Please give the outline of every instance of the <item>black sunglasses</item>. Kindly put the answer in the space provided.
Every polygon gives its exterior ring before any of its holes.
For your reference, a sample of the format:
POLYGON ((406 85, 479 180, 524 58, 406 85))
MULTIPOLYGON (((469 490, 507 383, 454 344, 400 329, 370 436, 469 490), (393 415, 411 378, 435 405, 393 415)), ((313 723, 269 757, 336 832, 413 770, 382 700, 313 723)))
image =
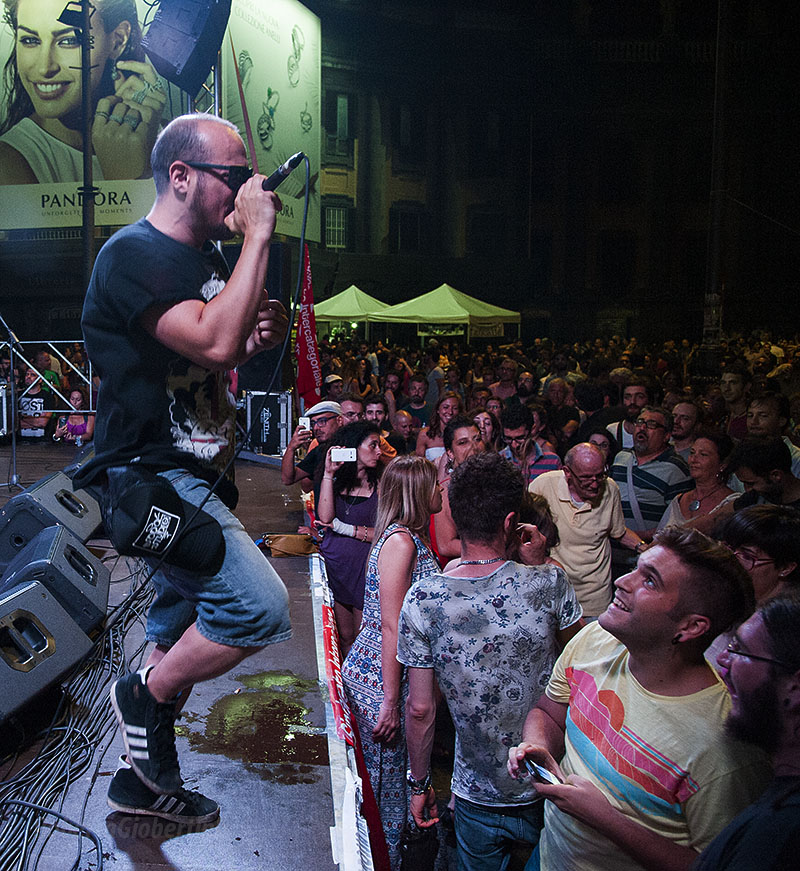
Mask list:
POLYGON ((188 161, 182 161, 187 165, 193 168, 206 171, 213 170, 222 170, 227 172, 227 176, 219 176, 220 180, 224 183, 236 194, 240 187, 253 176, 253 171, 249 166, 235 165, 223 165, 212 163, 208 163, 188 161))

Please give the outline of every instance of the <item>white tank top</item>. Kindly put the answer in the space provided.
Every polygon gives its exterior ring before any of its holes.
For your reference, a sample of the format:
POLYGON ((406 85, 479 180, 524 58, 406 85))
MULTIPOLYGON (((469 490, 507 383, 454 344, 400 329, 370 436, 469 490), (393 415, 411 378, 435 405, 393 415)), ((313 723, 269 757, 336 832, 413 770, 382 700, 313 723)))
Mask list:
MULTIPOLYGON (((80 182, 83 178, 83 156, 82 151, 69 146, 45 131, 29 118, 24 118, 0 137, 0 141, 15 149, 25 158, 39 183, 80 182)), ((93 155, 93 180, 103 180, 103 174, 97 157, 93 155)))

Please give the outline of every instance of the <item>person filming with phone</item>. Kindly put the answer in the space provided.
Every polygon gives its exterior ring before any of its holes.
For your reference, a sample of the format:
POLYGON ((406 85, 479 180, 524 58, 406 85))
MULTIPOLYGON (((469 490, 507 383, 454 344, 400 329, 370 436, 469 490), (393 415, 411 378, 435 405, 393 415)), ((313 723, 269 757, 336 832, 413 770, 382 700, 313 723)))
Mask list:
POLYGON ((382 470, 379 426, 368 421, 356 421, 339 429, 328 444, 317 504, 317 527, 324 531, 320 548, 333 598, 341 653, 343 659, 352 645, 361 625, 365 587, 367 560, 371 549, 378 503, 377 485, 382 470))
POLYGON ((726 736, 723 724, 732 704, 725 686, 703 655, 708 645, 722 631, 746 618, 753 610, 753 586, 734 553, 698 532, 672 527, 657 534, 653 546, 641 555, 634 571, 615 580, 615 595, 609 607, 570 642, 558 660, 545 691, 524 722, 521 742, 508 751, 508 770, 511 776, 533 784, 545 801, 545 825, 539 845, 541 871, 569 869, 629 871, 689 869, 699 854, 738 812, 760 795, 771 773, 765 753, 726 736), (528 779, 527 760, 548 770, 561 782, 553 784, 528 779))

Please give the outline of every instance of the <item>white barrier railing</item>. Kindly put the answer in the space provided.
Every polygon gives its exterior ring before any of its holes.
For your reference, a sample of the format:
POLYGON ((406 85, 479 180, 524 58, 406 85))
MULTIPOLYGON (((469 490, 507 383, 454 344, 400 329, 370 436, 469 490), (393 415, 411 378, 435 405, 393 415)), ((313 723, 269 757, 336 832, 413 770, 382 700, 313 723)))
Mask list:
POLYGON ((354 737, 349 709, 341 677, 341 662, 332 599, 326 577, 323 560, 317 553, 309 557, 309 568, 314 619, 319 679, 327 685, 326 719, 335 825, 331 829, 332 859, 344 871, 374 871, 367 824, 360 811, 362 800, 362 783, 358 773, 354 749, 354 737))

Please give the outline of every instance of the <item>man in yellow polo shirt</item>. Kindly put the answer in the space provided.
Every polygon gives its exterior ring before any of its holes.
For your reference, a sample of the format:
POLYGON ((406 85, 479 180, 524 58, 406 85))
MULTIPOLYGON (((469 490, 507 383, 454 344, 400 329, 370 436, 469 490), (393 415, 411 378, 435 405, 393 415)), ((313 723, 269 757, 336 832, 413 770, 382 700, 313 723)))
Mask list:
POLYGON ((581 442, 567 452, 563 469, 542 474, 532 481, 529 490, 546 498, 558 528, 560 541, 550 554, 564 566, 586 617, 593 618, 604 612, 610 603, 612 594, 611 573, 611 539, 615 539, 628 548, 640 552, 646 547, 639 535, 626 527, 623 515, 619 489, 616 483, 608 478, 603 454, 595 444, 581 442))

